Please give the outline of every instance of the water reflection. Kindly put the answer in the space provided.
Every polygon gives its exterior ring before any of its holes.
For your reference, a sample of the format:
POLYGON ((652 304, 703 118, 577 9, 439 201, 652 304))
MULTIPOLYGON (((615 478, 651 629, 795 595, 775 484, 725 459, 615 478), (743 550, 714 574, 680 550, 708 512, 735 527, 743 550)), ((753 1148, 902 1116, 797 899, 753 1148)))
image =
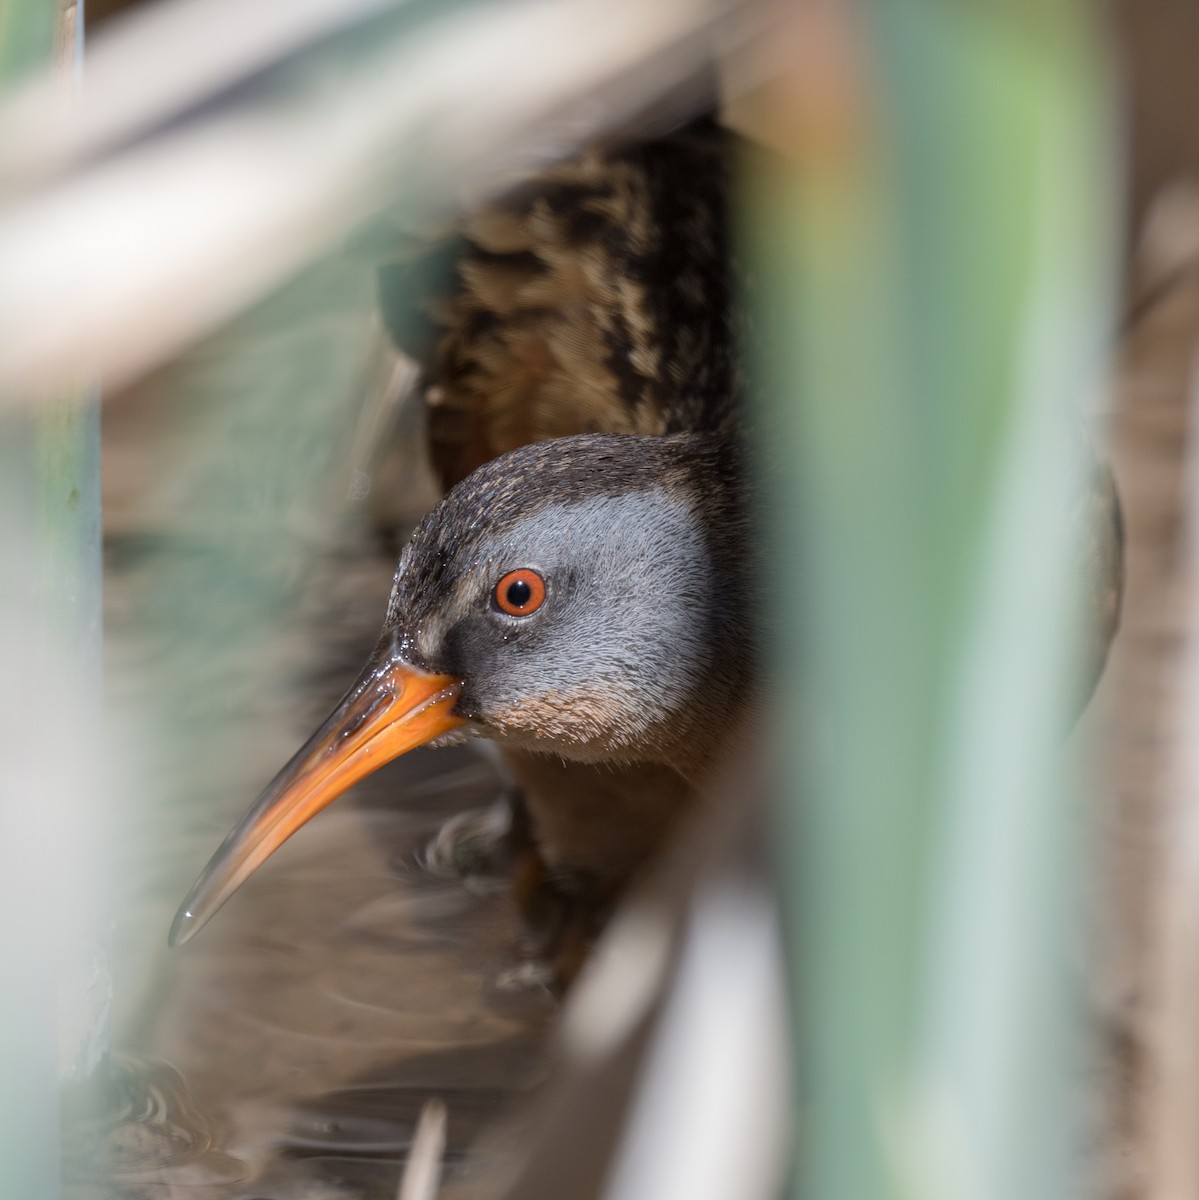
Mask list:
POLYGON ((180 1073, 166 1062, 128 1053, 111 1054, 101 1071, 99 1102, 92 1105, 89 1117, 69 1123, 68 1156, 63 1171, 67 1194, 81 1196, 108 1195, 111 1188, 119 1195, 140 1195, 139 1184, 177 1185, 192 1188, 214 1188, 239 1182, 248 1174, 245 1163, 217 1148, 215 1132, 193 1100, 180 1073), (98 1171, 106 1177, 103 1183, 94 1177, 98 1171))

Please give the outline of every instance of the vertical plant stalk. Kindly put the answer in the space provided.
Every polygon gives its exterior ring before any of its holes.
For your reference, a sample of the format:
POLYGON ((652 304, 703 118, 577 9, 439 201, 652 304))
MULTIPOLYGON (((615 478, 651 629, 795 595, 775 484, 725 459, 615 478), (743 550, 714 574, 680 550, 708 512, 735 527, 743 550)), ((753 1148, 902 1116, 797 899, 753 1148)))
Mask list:
MULTIPOLYGON (((6 1066, 0 1089, 0 1194, 49 1200, 60 1195, 60 1088, 93 1075, 105 1046, 109 994, 106 889, 102 886, 104 799, 99 762, 101 615, 99 428, 97 398, 81 388, 31 407, 7 406, 0 429, 0 649, 5 668, 0 687, 4 803, 1 898, 5 979, 0 1057, 6 1066)), ((6 84, 57 56, 68 88, 77 78, 82 42, 82 6, 27 0, 6 5, 0 28, 0 83, 6 84)))
POLYGON ((779 740, 800 1036, 798 1195, 815 1200, 1002 1200, 1014 1196, 1060 1200, 1079 1189, 1071 1099, 1080 1013, 1064 961, 1079 924, 1073 888, 1086 831, 1059 760, 1076 658, 1068 516, 1085 474, 1081 409, 1100 375, 1112 260, 1106 133, 1108 98, 1086 6, 1066 0, 1048 6, 810 1, 797 8, 787 58, 793 69, 762 107, 783 164, 760 169, 747 206, 769 336, 762 366, 772 662, 783 703, 779 740))

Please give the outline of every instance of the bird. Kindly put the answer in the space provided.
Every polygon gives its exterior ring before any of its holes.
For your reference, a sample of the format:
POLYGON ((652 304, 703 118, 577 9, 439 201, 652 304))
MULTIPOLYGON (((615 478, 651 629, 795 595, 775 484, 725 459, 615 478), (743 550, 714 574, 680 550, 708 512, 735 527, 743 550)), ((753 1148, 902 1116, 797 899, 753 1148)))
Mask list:
POLYGON ((610 899, 647 863, 690 810, 754 704, 758 637, 751 508, 743 443, 744 343, 733 295, 729 202, 734 136, 708 118, 650 140, 598 142, 521 184, 470 218, 452 245, 452 287, 418 314, 409 303, 407 279, 381 271, 381 301, 388 328, 422 359, 430 458, 447 494, 418 525, 400 555, 380 639, 359 677, 330 716, 277 775, 221 845, 182 905, 170 930, 172 946, 188 940, 281 842, 355 782, 402 752, 475 734, 498 743, 517 782, 545 876, 575 893, 610 899))
MULTIPOLYGON (((437 251, 452 261, 449 292, 413 306, 410 265, 383 267, 380 290, 384 318, 394 338, 421 362, 431 462, 445 489, 444 499, 421 520, 399 557, 381 636, 363 671, 325 722, 276 776, 214 854, 173 921, 170 944, 187 941, 280 844, 354 783, 403 752, 475 735, 497 742, 517 783, 543 875, 567 895, 587 896, 602 915, 701 802, 712 776, 760 705, 759 577, 744 425, 748 331, 734 299, 738 286, 730 229, 730 177, 739 146, 734 135, 706 117, 651 140, 602 141, 536 174, 465 220, 462 231, 437 251)), ((1099 459, 1074 521, 1085 524, 1078 563, 1100 636, 1082 691, 1092 692, 1118 621, 1123 574, 1118 494, 1099 459)))

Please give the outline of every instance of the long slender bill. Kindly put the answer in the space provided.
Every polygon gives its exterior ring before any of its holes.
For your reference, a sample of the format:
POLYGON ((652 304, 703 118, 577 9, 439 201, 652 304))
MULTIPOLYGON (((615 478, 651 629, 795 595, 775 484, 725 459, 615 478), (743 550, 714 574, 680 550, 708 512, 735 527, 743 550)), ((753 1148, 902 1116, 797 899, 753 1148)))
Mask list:
POLYGON ((289 836, 355 783, 394 758, 463 724, 452 711, 460 690, 460 681, 450 676, 429 674, 406 663, 389 647, 383 645, 330 716, 277 775, 215 853, 176 914, 168 939, 172 947, 188 941, 236 890, 289 836))

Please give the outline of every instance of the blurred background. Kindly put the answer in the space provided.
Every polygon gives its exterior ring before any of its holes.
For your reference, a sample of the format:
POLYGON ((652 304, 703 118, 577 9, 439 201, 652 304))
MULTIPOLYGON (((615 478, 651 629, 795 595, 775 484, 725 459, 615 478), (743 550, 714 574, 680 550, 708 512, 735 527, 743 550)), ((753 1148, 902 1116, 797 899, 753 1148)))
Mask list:
POLYGON ((1194 482, 1188 440, 1199 334, 1199 12, 1181 0, 992 6, 931 0, 611 3, 205 0, 7 1, 0 12, 0 608, 2 757, 0 1181, 9 1197, 458 1198, 1054 1197, 1167 1200, 1199 1195, 1199 856, 1194 482), (727 772, 720 808, 635 895, 564 1002, 522 950, 520 920, 503 870, 462 878, 435 853, 446 823, 493 808, 506 779, 478 744, 406 755, 360 785, 284 847, 193 944, 168 952, 170 917, 212 849, 355 676, 380 628, 398 548, 436 498, 414 369, 383 331, 375 275, 495 196, 602 135, 644 139, 710 110, 767 152, 745 160, 737 215, 760 342, 756 409, 770 688, 753 740, 727 772), (1110 460, 1122 499, 1126 576, 1120 628, 1097 693, 1076 725, 1064 717, 1080 624, 1065 571, 1071 488, 1092 454, 1110 460))

